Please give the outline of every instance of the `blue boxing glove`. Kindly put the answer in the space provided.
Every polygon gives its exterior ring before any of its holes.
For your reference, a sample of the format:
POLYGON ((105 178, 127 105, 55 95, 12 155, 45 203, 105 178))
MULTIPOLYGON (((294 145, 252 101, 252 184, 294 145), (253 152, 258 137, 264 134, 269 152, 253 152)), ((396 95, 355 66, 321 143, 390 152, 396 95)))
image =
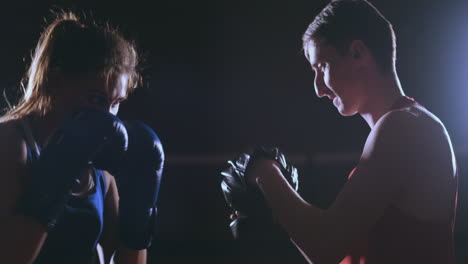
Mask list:
POLYGON ((60 216, 67 201, 73 185, 89 170, 93 161, 104 155, 114 155, 114 159, 119 159, 125 152, 127 145, 127 133, 122 121, 110 113, 94 109, 81 109, 75 113, 61 125, 49 139, 47 144, 43 148, 38 158, 32 161, 31 168, 31 178, 17 204, 17 209, 19 213, 33 217, 46 226, 49 231, 54 228, 60 216), (102 150, 112 150, 111 154, 102 150))
POLYGON ((142 122, 138 121, 126 121, 125 125, 128 132, 128 149, 121 163, 113 169, 108 171, 115 177, 119 193, 119 221, 120 239, 125 246, 132 249, 144 249, 150 246, 153 238, 156 216, 156 204, 161 181, 164 161, 164 153, 160 140, 153 130, 142 122))

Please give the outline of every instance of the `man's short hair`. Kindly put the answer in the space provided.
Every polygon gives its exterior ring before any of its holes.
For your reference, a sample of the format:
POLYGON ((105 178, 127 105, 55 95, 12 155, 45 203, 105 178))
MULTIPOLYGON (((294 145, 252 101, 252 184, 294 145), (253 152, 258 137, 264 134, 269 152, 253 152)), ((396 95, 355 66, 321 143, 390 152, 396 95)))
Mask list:
POLYGON ((337 49, 339 54, 343 55, 347 52, 350 43, 354 40, 360 40, 364 42, 374 57, 381 71, 388 72, 394 69, 396 54, 396 38, 391 24, 372 4, 365 0, 332 0, 315 18, 309 26, 303 36, 303 44, 305 48, 311 40, 317 43, 333 46, 337 49))

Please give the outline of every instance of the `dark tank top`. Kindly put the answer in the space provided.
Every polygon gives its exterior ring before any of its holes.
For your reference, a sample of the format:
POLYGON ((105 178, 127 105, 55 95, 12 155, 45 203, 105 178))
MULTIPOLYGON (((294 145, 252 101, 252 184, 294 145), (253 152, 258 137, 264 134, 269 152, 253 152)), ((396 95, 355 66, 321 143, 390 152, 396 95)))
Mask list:
MULTIPOLYGON (((377 221, 364 238, 360 239, 347 253, 345 258, 339 263, 342 264, 429 264, 451 264, 455 263, 453 239, 453 220, 449 223, 445 222, 425 221, 407 214, 396 207, 389 205, 385 210, 383 216, 377 221)), ((396 101, 391 110, 399 109, 416 105, 421 105, 409 97, 401 97, 396 101)), ((350 174, 348 178, 353 177, 354 169, 350 174)))
MULTIPOLYGON (((103 215, 106 184, 103 172, 93 168, 93 179, 95 184, 94 188, 89 194, 76 196, 77 195, 70 195, 63 212, 54 229, 50 231, 38 256, 34 263, 37 264, 53 264, 57 263, 78 264, 91 263, 95 257, 96 247, 103 228, 103 215)), ((23 126, 27 143, 28 161, 30 163, 40 155, 40 149, 34 142, 29 131, 23 126)))

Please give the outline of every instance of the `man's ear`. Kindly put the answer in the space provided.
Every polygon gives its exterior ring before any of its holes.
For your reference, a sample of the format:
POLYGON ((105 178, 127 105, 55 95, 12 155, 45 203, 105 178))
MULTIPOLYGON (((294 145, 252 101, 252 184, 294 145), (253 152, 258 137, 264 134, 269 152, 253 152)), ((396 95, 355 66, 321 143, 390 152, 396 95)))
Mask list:
POLYGON ((365 43, 361 40, 352 40, 349 46, 349 53, 352 57, 354 59, 362 59, 368 56, 369 55, 369 51, 368 48, 365 43))

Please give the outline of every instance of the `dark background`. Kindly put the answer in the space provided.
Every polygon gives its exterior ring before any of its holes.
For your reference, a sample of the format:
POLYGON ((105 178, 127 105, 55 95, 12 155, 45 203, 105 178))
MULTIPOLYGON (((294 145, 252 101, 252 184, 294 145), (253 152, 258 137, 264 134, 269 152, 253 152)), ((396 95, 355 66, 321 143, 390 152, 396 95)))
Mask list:
MULTIPOLYGON (((19 0, 2 4, 0 20, 0 84, 14 102, 18 84, 30 60, 30 54, 50 13, 49 9, 59 7, 90 12, 99 20, 107 20, 121 28, 125 35, 136 40, 139 48, 146 59, 144 74, 145 86, 139 89, 123 104, 119 115, 123 118, 141 119, 151 125, 162 139, 168 159, 159 202, 159 235, 151 251, 151 262, 168 263, 183 261, 225 262, 232 257, 228 247, 233 244, 228 228, 230 210, 226 206, 219 188, 219 173, 228 159, 258 143, 279 145, 301 171, 301 192, 308 201, 325 205, 331 201, 355 163, 369 131, 366 123, 358 116, 342 118, 330 103, 316 98, 313 89, 313 74, 301 51, 301 37, 307 26, 327 1, 300 0, 288 1, 268 0, 232 1, 213 0, 201 1, 120 1, 29 1, 19 0)), ((468 156, 466 108, 468 73, 468 0, 439 1, 435 0, 373 0, 374 4, 393 24, 397 37, 397 69, 405 92, 427 107, 443 121, 451 136, 460 167, 459 209, 456 237, 459 257, 463 258, 468 230, 466 167, 468 156)))

